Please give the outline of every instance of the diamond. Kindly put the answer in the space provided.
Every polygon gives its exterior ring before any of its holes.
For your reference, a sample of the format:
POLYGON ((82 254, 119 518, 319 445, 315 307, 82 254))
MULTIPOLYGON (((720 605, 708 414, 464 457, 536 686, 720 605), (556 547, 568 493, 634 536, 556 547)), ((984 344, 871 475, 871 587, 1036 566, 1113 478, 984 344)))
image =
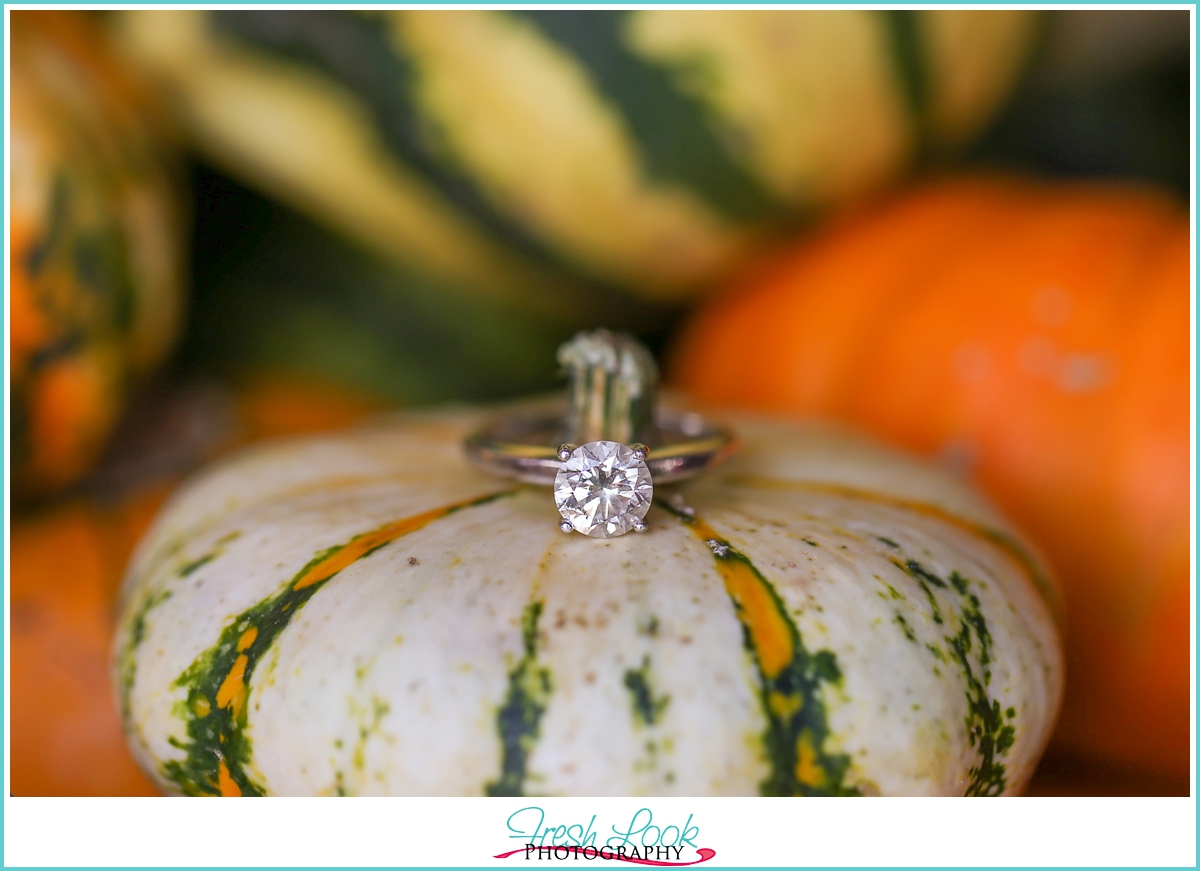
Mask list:
POLYGON ((624 534, 637 528, 649 509, 653 493, 652 479, 645 460, 632 449, 614 441, 595 441, 576 448, 562 464, 556 477, 554 490, 555 500, 561 515, 577 532, 594 537, 609 538, 624 534))

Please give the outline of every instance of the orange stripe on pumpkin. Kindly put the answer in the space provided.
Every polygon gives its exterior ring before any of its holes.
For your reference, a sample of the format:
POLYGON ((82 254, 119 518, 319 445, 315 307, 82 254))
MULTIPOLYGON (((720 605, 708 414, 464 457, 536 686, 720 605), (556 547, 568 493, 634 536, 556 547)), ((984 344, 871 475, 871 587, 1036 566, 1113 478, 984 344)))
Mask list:
POLYGON ((237 657, 232 668, 219 689, 216 698, 217 705, 222 708, 230 706, 241 694, 244 687, 244 676, 248 661, 248 657, 244 654, 237 657))
POLYGON ((479 496, 474 498, 438 508, 390 523, 375 530, 361 535, 316 564, 294 583, 293 590, 299 590, 328 579, 370 552, 416 530, 452 512, 479 502, 479 496))
POLYGON ((242 794, 241 789, 231 776, 224 759, 219 761, 218 770, 218 788, 222 797, 240 797, 242 794))
MULTIPOLYGON (((763 675, 769 680, 778 676, 794 658, 795 650, 792 632, 785 616, 780 613, 777 603, 761 577, 744 560, 719 558, 717 562, 727 591, 739 608, 739 616, 749 632, 752 644, 757 654, 763 675)), ((696 519, 687 525, 702 541, 726 540, 702 520, 696 519)))

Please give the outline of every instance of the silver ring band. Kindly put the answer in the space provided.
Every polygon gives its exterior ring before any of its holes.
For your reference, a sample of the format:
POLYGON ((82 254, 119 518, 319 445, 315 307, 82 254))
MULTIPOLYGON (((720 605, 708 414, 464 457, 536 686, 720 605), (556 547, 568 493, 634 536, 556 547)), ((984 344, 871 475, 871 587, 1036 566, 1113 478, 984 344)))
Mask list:
MULTIPOLYGON (((465 444, 467 455, 472 461, 491 472, 533 484, 552 485, 562 464, 558 447, 565 411, 517 412, 468 437, 465 444)), ((682 480, 701 473, 722 462, 737 451, 737 438, 727 429, 712 425, 695 413, 679 413, 661 409, 656 413, 656 425, 645 442, 649 451, 646 462, 656 485, 682 480)))

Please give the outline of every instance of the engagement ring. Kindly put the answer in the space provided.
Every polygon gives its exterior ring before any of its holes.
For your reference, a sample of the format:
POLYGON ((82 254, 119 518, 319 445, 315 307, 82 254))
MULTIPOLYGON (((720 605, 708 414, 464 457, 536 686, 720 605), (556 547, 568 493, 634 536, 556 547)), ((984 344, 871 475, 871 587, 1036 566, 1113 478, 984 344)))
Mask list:
POLYGON ((657 368, 648 350, 633 338, 603 330, 580 333, 558 350, 558 360, 570 378, 569 405, 564 409, 513 412, 466 439, 466 451, 471 460, 491 472, 531 483, 552 485, 564 533, 576 532, 605 539, 647 529, 644 520, 652 501, 654 486, 690 478, 727 459, 737 448, 736 438, 730 430, 707 423, 699 414, 657 408, 657 368))

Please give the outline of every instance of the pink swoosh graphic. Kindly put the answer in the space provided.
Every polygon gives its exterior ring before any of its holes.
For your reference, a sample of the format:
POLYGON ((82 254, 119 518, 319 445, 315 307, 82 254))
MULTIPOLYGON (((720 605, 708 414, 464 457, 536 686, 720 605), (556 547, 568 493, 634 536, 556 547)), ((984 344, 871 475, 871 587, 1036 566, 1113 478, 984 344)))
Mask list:
MULTIPOLYGON (((618 855, 609 848, 605 848, 611 852, 611 859, 643 865, 679 867, 699 864, 712 859, 715 855, 715 850, 708 848, 697 848, 697 852, 700 858, 689 862, 675 862, 644 859, 618 855)), ((495 855, 494 858, 503 859, 521 853, 525 853, 526 849, 523 847, 518 849, 495 855)), ((565 848, 572 852, 582 855, 583 847, 559 845, 558 848, 565 848)), ((598 856, 594 858, 605 858, 598 856)))

